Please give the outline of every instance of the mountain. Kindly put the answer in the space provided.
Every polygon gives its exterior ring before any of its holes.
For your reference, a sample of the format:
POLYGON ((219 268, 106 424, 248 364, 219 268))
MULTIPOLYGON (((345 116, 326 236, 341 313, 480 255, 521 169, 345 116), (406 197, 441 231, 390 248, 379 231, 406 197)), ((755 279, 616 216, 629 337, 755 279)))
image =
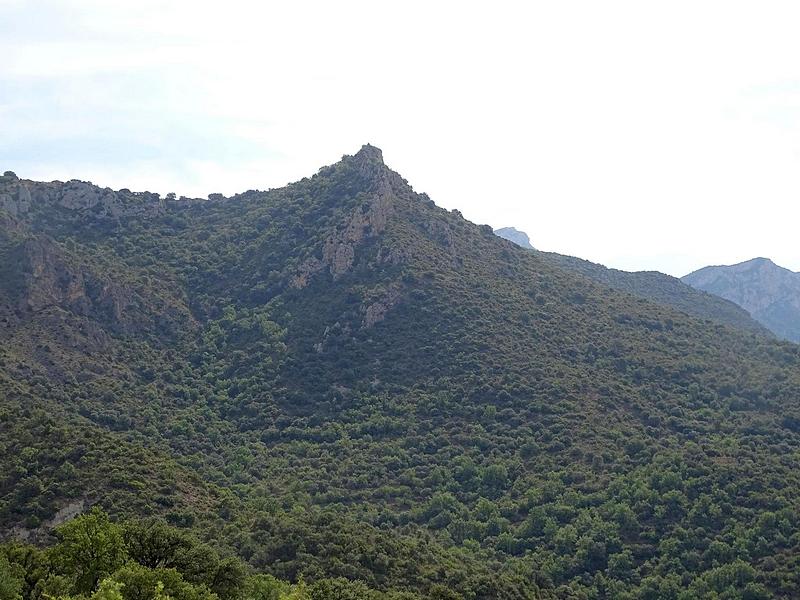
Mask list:
MULTIPOLYGON (((131 564, 106 573, 132 586, 131 568, 152 577, 182 578, 212 587, 218 598, 241 598, 261 579, 238 580, 232 573, 261 572, 314 589, 303 598, 743 598, 796 597, 800 578, 800 347, 634 296, 559 265, 551 258, 519 247, 433 203, 385 165, 379 149, 369 146, 285 188, 201 200, 104 189, 82 182, 36 182, 5 174, 0 188, 0 533, 53 549, 43 554, 29 545, 0 546, 0 571, 20 573, 31 591, 59 583, 73 588, 47 594, 85 593, 70 566, 69 528, 53 539, 52 526, 97 506, 125 527, 131 564), (163 551, 163 538, 185 542, 191 534, 225 559, 165 561, 140 552, 144 540, 163 551)), ((94 511, 77 523, 105 523, 94 511)))
POLYGON ((692 287, 680 279, 655 271, 629 272, 610 268, 578 258, 554 253, 541 253, 543 257, 561 267, 588 277, 604 285, 662 305, 670 307, 692 316, 732 326, 747 331, 770 335, 769 330, 754 319, 748 312, 738 305, 717 295, 692 287))
MULTIPOLYGON (((656 271, 638 272, 629 272, 609 268, 583 259, 551 252, 537 251, 540 257, 564 269, 578 273, 613 289, 631 294, 643 299, 676 309, 689 315, 740 328, 744 330, 770 335, 770 330, 751 317, 749 313, 737 304, 714 294, 698 290, 676 278, 656 271)), ((525 233, 511 227, 495 230, 495 234, 514 243, 523 248, 534 250, 525 233)))
POLYGON ((767 258, 756 258, 739 264, 728 266, 709 266, 696 271, 682 278, 687 284, 729 300, 744 308, 758 321, 781 338, 800 343, 800 274, 781 267, 767 258))
POLYGON ((533 250, 534 248, 531 244, 528 235, 524 232, 512 227, 505 227, 494 230, 494 234, 510 241, 525 249, 533 250))

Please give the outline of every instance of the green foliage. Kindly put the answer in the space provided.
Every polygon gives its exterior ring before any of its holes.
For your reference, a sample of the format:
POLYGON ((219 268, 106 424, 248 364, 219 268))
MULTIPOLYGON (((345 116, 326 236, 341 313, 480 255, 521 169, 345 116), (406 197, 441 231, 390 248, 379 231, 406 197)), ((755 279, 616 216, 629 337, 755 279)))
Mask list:
POLYGON ((130 563, 113 573, 111 579, 122 585, 122 595, 125 600, 160 600, 165 597, 174 600, 212 600, 218 597, 213 594, 204 585, 193 585, 185 581, 181 573, 171 568, 157 568, 153 569, 134 563, 130 563))
POLYGON ((279 580, 270 575, 255 575, 247 578, 244 588, 244 596, 249 599, 256 600, 279 600, 290 592, 291 588, 290 584, 279 580))
POLYGON ((220 559, 215 552, 192 536, 156 520, 132 520, 119 525, 112 522, 105 513, 96 509, 58 528, 60 541, 46 552, 41 552, 32 547, 18 544, 0 546, 0 591, 2 600, 45 599, 70 600, 89 597, 93 600, 268 600, 304 599, 309 600, 333 598, 415 599, 414 595, 385 595, 359 582, 351 582, 345 579, 319 579, 310 587, 302 580, 293 585, 266 574, 251 575, 239 560, 232 558, 220 559), (132 550, 125 563, 86 591, 88 574, 108 571, 109 541, 114 538, 113 532, 124 531, 125 542, 132 550), (74 557, 82 557, 85 563, 79 563, 74 557), (54 571, 61 571, 65 576, 53 575, 54 571), (138 561, 145 561, 156 566, 149 566, 138 561))
POLYGON ((125 562, 127 555, 121 529, 118 525, 111 522, 105 513, 95 508, 89 513, 78 517, 58 527, 56 532, 60 542, 52 549, 52 561, 62 572, 75 578, 75 593, 84 594, 92 592, 101 580, 111 574, 125 562))
POLYGON ((321 580, 310 587, 309 596, 311 600, 368 600, 380 598, 380 594, 369 589, 366 585, 361 582, 353 582, 343 578, 321 580))
MULTIPOLYGON (((97 591, 94 592, 91 597, 92 600, 123 600, 124 596, 122 590, 125 585, 111 579, 103 579, 98 587, 97 591)), ((158 600, 162 600, 162 598, 158 598, 158 600)))
POLYGON ((0 552, 0 600, 21 600, 24 584, 23 573, 20 566, 10 563, 5 555, 0 552))

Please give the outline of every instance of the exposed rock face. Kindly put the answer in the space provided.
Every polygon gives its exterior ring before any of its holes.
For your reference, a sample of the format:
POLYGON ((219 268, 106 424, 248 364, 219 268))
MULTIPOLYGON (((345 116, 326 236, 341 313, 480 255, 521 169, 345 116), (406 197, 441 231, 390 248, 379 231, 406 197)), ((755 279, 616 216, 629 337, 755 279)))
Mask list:
POLYGON ((376 299, 364 307, 364 317, 362 327, 368 328, 373 326, 384 319, 389 311, 400 301, 401 295, 401 291, 399 287, 392 287, 376 299))
POLYGON ((90 262, 77 258, 47 235, 35 234, 39 218, 50 224, 59 223, 68 227, 79 227, 83 224, 109 223, 115 228, 126 217, 156 217, 166 210, 165 203, 158 194, 105 189, 77 180, 66 182, 35 182, 21 179, 7 171, 0 179, 0 303, 5 319, 25 319, 34 317, 45 321, 53 316, 51 309, 61 309, 84 320, 86 331, 92 331, 92 322, 112 332, 129 334, 144 331, 160 334, 172 334, 180 324, 188 325, 192 323, 188 308, 166 290, 142 289, 90 262))
POLYGON ((528 235, 524 232, 512 227, 504 227, 506 228, 501 228, 494 231, 495 235, 499 236, 512 242, 523 248, 533 250, 534 248, 530 242, 528 235))
POLYGON ((367 206, 363 206, 355 211, 345 225, 343 229, 336 232, 327 239, 323 247, 323 264, 329 268, 334 279, 349 271, 353 264, 356 247, 367 237, 380 233, 385 229, 391 210, 392 195, 390 190, 381 190, 367 206))
POLYGON ((4 176, 0 181, 0 211, 4 211, 14 218, 19 218, 27 214, 30 209, 31 201, 31 197, 28 188, 17 180, 4 176))
POLYGON ((46 525, 47 527, 52 528, 56 527, 74 518, 86 510, 87 502, 85 499, 79 499, 68 504, 59 510, 46 525))
POLYGON ((0 178, 0 209, 18 219, 24 218, 37 208, 50 211, 54 208, 67 210, 71 218, 116 219, 123 217, 155 215, 164 212, 165 203, 158 194, 146 192, 134 193, 127 190, 114 191, 108 188, 100 188, 87 182, 73 180, 65 183, 59 182, 35 182, 17 179, 7 175, 0 178))
POLYGON ((7 261, 5 273, 1 280, 0 293, 11 301, 22 315, 32 315, 53 307, 57 307, 77 315, 91 318, 109 325, 112 330, 122 333, 134 332, 144 328, 161 328, 169 331, 177 322, 186 321, 188 314, 167 305, 157 298, 143 299, 132 289, 108 276, 98 273, 73 259, 57 244, 45 236, 28 236, 20 241, 3 258, 7 261))
POLYGON ((354 210, 345 223, 327 237, 323 243, 321 260, 315 257, 307 259, 292 279, 291 286, 297 288, 302 288, 307 285, 313 275, 327 268, 332 277, 336 279, 349 271, 353 266, 357 248, 365 239, 383 232, 393 211, 393 200, 398 189, 407 188, 407 183, 397 174, 388 169, 383 163, 381 150, 366 144, 359 153, 349 159, 360 175, 372 183, 371 199, 354 210))
POLYGON ((17 262, 20 287, 9 290, 12 294, 16 291, 19 308, 23 311, 37 312, 51 305, 62 305, 79 314, 86 314, 91 306, 91 302, 87 296, 86 283, 82 272, 70 265, 56 244, 44 237, 28 238, 19 244, 12 254, 12 259, 17 262))
POLYGON ((800 274, 781 267, 766 258, 756 258, 739 264, 728 266, 709 266, 694 272, 682 278, 684 282, 694 287, 720 296, 737 304, 746 310, 757 320, 780 337, 800 343, 800 274))
POLYGON ((13 527, 10 533, 11 538, 22 542, 37 543, 45 542, 49 536, 53 535, 53 530, 60 525, 76 517, 85 511, 88 505, 88 501, 83 498, 68 503, 55 513, 53 517, 41 524, 38 528, 30 529, 19 526, 13 527))

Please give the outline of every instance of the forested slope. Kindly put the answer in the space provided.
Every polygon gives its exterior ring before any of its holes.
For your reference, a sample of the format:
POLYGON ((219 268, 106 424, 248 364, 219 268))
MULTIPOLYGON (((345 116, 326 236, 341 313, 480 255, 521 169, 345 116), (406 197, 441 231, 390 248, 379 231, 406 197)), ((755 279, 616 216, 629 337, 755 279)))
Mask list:
POLYGON ((800 354, 797 346, 669 308, 608 287, 494 236, 492 230, 437 207, 384 165, 379 150, 369 147, 287 188, 211 200, 161 199, 152 194, 106 191, 78 182, 34 183, 8 175, 0 185, 2 273, 0 279, 2 498, 2 530, 46 542, 48 520, 69 503, 101 506, 117 518, 158 517, 279 578, 313 582, 336 576, 361 581, 374 589, 453 598, 617 597, 795 597, 798 589, 800 474, 800 354))

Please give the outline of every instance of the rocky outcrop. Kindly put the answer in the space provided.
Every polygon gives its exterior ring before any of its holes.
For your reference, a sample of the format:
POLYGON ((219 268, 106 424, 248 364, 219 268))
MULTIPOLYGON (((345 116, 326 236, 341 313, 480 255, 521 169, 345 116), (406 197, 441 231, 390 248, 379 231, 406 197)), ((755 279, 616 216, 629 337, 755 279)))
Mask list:
POLYGON ((364 316, 362 324, 362 328, 369 328, 373 326, 384 319, 389 311, 400 302, 401 295, 401 291, 398 286, 394 286, 379 295, 376 299, 372 299, 366 303, 363 308, 364 316))
POLYGON ((141 331, 169 332, 179 323, 188 321, 188 312, 155 296, 144 298, 133 288, 99 272, 69 255, 62 247, 46 236, 28 236, 19 241, 2 257, 6 263, 4 275, 0 280, 0 291, 20 315, 33 315, 55 307, 101 323, 118 333, 133 333, 141 331))
POLYGON ((52 518, 44 522, 38 527, 33 529, 24 527, 18 525, 11 528, 9 537, 20 542, 37 543, 41 543, 45 541, 52 535, 55 528, 83 513, 88 508, 88 501, 85 497, 70 502, 57 511, 52 518))
POLYGON ((164 211, 165 205, 158 194, 153 194, 148 192, 134 193, 127 190, 114 191, 108 188, 101 189, 87 182, 73 180, 62 185, 55 198, 57 205, 83 215, 91 214, 96 217, 116 218, 132 216, 143 216, 160 214, 164 211))
POLYGON ((86 282, 81 271, 72 266, 55 243, 44 237, 31 237, 21 242, 11 253, 11 259, 16 265, 16 287, 8 290, 12 295, 16 294, 19 309, 25 312, 38 312, 51 305, 62 305, 79 314, 87 314, 92 304, 86 294, 86 282))
POLYGON ((384 231, 392 208, 392 196, 391 191, 385 190, 374 198, 367 206, 362 206, 354 212, 341 229, 326 239, 323 248, 323 264, 329 267, 331 273, 335 279, 348 271, 353 265, 356 247, 366 238, 384 231))
POLYGON ((0 210, 5 212, 13 218, 21 218, 29 212, 31 204, 31 198, 30 193, 27 187, 17 179, 5 174, 0 180, 0 210))
POLYGON ((327 269, 334 280, 348 272, 353 267, 358 246, 367 239, 384 231, 393 211, 393 204, 397 193, 409 186, 398 174, 393 172, 383 164, 381 151, 373 146, 366 145, 355 156, 346 158, 359 175, 371 183, 371 198, 351 212, 347 218, 333 231, 326 237, 322 245, 321 258, 311 257, 304 262, 292 278, 291 287, 302 288, 306 286, 314 274, 327 269))
POLYGON ((46 210, 50 219, 59 216, 63 218, 113 220, 125 217, 140 216, 153 216, 163 213, 166 205, 158 194, 147 192, 135 193, 125 189, 117 191, 98 187, 90 183, 76 180, 65 182, 36 182, 19 179, 7 174, 0 179, 0 209, 17 219, 23 219, 38 210, 46 210))
POLYGON ((302 288, 306 286, 314 274, 327 269, 333 278, 337 279, 349 271, 353 266, 355 260, 357 247, 367 238, 383 231, 391 212, 391 194, 382 194, 375 197, 366 205, 362 205, 353 212, 343 225, 333 232, 324 240, 322 248, 322 258, 311 257, 304 262, 292 278, 291 286, 295 288, 302 288))

